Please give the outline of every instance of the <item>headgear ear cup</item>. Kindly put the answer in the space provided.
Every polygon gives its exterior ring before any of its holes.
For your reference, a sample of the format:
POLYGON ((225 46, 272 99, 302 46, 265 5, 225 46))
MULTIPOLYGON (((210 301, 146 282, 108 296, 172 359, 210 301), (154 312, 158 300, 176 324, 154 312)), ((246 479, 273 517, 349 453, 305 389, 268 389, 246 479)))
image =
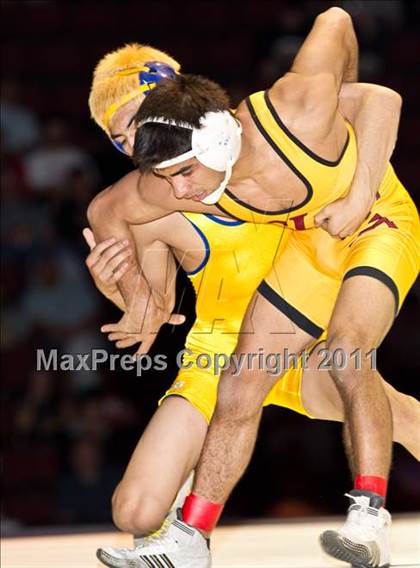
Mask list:
POLYGON ((200 128, 195 128, 190 124, 160 117, 150 117, 140 122, 138 128, 148 123, 159 123, 186 128, 192 131, 192 149, 179 155, 156 164, 155 168, 160 169, 169 167, 194 157, 203 165, 216 171, 225 172, 224 178, 217 189, 216 189, 201 201, 206 204, 214 204, 219 200, 225 189, 231 176, 233 166, 239 156, 241 148, 241 138, 242 128, 240 122, 234 118, 229 111, 207 112, 200 120, 200 128))
POLYGON ((215 113, 208 113, 200 120, 201 126, 199 130, 194 129, 192 137, 192 148, 196 155, 197 159, 204 165, 217 171, 225 172, 224 178, 218 187, 210 194, 205 197, 202 201, 204 204, 213 205, 220 199, 231 177, 233 166, 238 158, 240 153, 242 128, 239 122, 233 117, 229 111, 215 113), (205 149, 204 153, 199 152, 201 149, 205 149), (194 146, 197 141, 197 148, 194 146))
POLYGON ((205 114, 200 120, 200 129, 194 129, 192 136, 192 148, 198 160, 204 165, 216 171, 226 171, 229 163, 233 165, 239 155, 241 128, 239 122, 227 111, 222 112, 210 112, 205 114))

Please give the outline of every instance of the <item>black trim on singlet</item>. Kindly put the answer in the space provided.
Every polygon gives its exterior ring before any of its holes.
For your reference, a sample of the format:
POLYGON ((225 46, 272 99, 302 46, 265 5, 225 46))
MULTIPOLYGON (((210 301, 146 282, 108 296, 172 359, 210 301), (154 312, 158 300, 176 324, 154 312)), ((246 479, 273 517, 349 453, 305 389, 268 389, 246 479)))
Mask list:
MULTIPOLYGON (((243 221, 243 219, 241 219, 238 217, 234 215, 222 207, 219 203, 215 203, 214 205, 221 211, 233 219, 243 221)), ((227 191, 226 189, 225 192, 227 191)))
POLYGON ((367 266, 360 266, 352 269, 347 272, 344 276, 343 281, 355 276, 362 275, 369 276, 376 279, 380 281, 388 287, 392 293, 394 297, 395 303, 395 315, 397 315, 399 310, 399 292, 397 286, 390 276, 389 276, 381 270, 373 267, 367 266))
POLYGON ((225 192, 231 199, 247 209, 263 215, 270 216, 289 213, 298 210, 307 204, 313 196, 313 190, 312 186, 309 182, 280 149, 266 131, 257 116, 248 96, 246 100, 247 108, 258 130, 267 142, 293 172, 304 184, 307 190, 307 196, 299 205, 284 209, 273 211, 262 210, 252 206, 242 201, 226 188, 225 192))
POLYGON ((323 332, 323 329, 317 325, 298 310, 291 305, 264 281, 263 281, 257 289, 259 293, 301 329, 309 334, 317 340, 323 332))
POLYGON ((328 160, 316 154, 301 142, 286 126, 282 121, 272 103, 269 97, 267 89, 264 93, 264 100, 276 123, 293 142, 312 159, 328 167, 334 167, 338 165, 342 159, 348 146, 350 139, 350 134, 347 128, 347 137, 343 148, 337 160, 333 161, 328 160))

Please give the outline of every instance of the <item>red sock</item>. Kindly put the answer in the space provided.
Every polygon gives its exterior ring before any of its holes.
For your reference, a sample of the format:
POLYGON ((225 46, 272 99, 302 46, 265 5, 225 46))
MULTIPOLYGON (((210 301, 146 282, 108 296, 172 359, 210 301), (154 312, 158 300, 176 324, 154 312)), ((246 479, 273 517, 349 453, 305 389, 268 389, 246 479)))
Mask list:
POLYGON ((354 489, 361 490, 370 491, 380 495, 385 499, 387 491, 387 479, 381 477, 373 476, 369 476, 357 475, 355 479, 354 485, 354 489))
POLYGON ((222 512, 224 505, 212 502, 204 498, 194 494, 190 494, 185 500, 182 510, 183 520, 188 524, 207 533, 210 533, 216 525, 222 512))

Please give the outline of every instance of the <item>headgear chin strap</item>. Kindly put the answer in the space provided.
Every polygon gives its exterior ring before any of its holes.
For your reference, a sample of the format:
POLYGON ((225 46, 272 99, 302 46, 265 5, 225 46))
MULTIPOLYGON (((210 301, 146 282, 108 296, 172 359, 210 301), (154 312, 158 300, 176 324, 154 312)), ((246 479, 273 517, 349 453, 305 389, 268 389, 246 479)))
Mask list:
POLYGON ((207 112, 200 120, 200 128, 195 128, 190 124, 158 117, 146 119, 140 122, 139 127, 147 123, 158 123, 185 128, 192 130, 192 146, 191 150, 172 159, 166 160, 156 165, 155 168, 160 169, 172 166, 194 157, 205 166, 216 171, 225 172, 225 177, 218 188, 201 201, 206 204, 213 204, 218 201, 226 188, 231 176, 233 166, 240 154, 242 128, 239 121, 235 119, 229 111, 222 111, 218 112, 207 112))

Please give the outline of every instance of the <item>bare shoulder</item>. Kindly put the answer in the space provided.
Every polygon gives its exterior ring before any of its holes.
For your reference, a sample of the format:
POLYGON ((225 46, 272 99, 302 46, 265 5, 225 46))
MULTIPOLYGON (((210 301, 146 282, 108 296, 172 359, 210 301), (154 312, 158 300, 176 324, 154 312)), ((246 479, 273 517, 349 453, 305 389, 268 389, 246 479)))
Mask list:
POLYGON ((296 111, 296 109, 310 111, 315 110, 321 106, 324 107, 330 105, 334 108, 337 101, 337 88, 335 83, 334 74, 325 72, 312 75, 304 75, 292 72, 288 72, 273 85, 269 91, 269 95, 274 105, 279 104, 284 105, 296 111))
POLYGON ((323 123, 327 129, 336 115, 338 102, 337 89, 333 73, 320 73, 312 75, 305 75, 289 72, 277 81, 268 92, 271 103, 287 125, 305 124, 314 121, 321 127, 323 123))

